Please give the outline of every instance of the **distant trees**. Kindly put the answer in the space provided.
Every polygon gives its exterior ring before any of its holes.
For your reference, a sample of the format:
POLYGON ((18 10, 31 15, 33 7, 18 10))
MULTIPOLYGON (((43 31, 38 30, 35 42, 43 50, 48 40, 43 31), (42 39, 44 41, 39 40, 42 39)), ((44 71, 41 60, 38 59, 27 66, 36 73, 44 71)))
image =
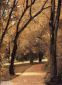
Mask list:
POLYGON ((57 36, 59 25, 59 21, 61 9, 61 0, 57 0, 58 4, 56 4, 56 0, 51 0, 51 13, 49 25, 50 25, 50 65, 51 67, 50 68, 51 72, 50 70, 51 74, 51 80, 55 80, 56 77, 57 79, 57 73, 58 75, 57 70, 57 36), (57 5, 57 10, 56 8, 57 5), (55 13, 55 11, 56 11, 56 12, 55 13))

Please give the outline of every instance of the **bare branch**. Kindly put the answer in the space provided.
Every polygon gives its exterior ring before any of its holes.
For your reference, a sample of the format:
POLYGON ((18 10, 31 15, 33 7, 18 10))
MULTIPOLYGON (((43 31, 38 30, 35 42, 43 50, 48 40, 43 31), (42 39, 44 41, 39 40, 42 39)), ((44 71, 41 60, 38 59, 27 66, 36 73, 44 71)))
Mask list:
POLYGON ((41 8, 35 15, 30 18, 22 28, 18 33, 18 35, 22 32, 29 23, 37 16, 44 10, 44 7, 48 0, 46 0, 41 8))
POLYGON ((34 18, 40 14, 45 8, 44 7, 48 1, 49 0, 46 0, 41 8, 33 17, 34 18))
POLYGON ((27 9, 25 9, 22 14, 18 21, 17 26, 17 30, 18 30, 20 22, 21 22, 21 20, 23 17, 27 9))
POLYGON ((55 26, 56 29, 55 30, 56 33, 58 31, 59 23, 60 14, 61 10, 61 0, 58 0, 58 5, 56 15, 55 21, 56 25, 55 23, 56 28, 55 26))
POLYGON ((28 0, 26 0, 26 9, 28 6, 28 0))
POLYGON ((43 9, 47 9, 52 7, 50 6, 46 6, 48 7, 44 7, 43 9))
MULTIPOLYGON (((35 0, 32 1, 32 0, 31 1, 31 3, 32 4, 28 5, 28 0, 26 0, 26 8, 24 8, 24 10, 18 21, 17 26, 17 31, 19 27, 19 25, 24 15, 29 8, 30 8, 30 13, 31 11, 31 7, 35 2, 35 0)), ((30 15, 31 17, 31 12, 30 15)))
POLYGON ((31 4, 29 6, 29 0, 26 0, 26 8, 27 8, 33 5, 34 4, 36 0, 31 0, 31 4))
MULTIPOLYGON (((32 12, 31 14, 32 10, 32 6, 33 5, 31 5, 29 9, 29 11, 30 19, 32 16, 32 12)), ((30 3, 32 4, 32 1, 32 0, 31 1, 30 3)))

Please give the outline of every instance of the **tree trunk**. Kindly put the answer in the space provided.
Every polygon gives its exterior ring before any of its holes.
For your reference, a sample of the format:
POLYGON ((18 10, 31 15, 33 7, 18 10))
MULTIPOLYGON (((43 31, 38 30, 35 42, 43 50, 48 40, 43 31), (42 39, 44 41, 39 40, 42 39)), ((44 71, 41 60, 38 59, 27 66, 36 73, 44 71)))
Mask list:
POLYGON ((33 55, 30 55, 30 64, 33 64, 33 55))
POLYGON ((11 59, 10 63, 9 70, 10 75, 14 75, 15 74, 14 69, 14 61, 17 49, 17 38, 15 38, 14 43, 13 50, 11 55, 11 59))
POLYGON ((50 43, 50 68, 51 72, 50 70, 51 74, 51 79, 55 80, 57 77, 57 58, 56 60, 57 56, 57 50, 56 52, 57 48, 57 44, 56 46, 57 40, 57 35, 59 24, 60 13, 61 5, 61 0, 58 0, 58 5, 57 10, 55 15, 55 0, 52 0, 52 4, 51 13, 50 21, 50 25, 51 29, 50 27, 51 31, 51 35, 50 40, 51 38, 50 43))
POLYGON ((50 70, 51 74, 51 78, 55 78, 57 75, 57 67, 56 54, 56 41, 55 36, 53 31, 51 35, 50 46, 50 58, 51 56, 50 61, 50 66, 51 72, 50 70))

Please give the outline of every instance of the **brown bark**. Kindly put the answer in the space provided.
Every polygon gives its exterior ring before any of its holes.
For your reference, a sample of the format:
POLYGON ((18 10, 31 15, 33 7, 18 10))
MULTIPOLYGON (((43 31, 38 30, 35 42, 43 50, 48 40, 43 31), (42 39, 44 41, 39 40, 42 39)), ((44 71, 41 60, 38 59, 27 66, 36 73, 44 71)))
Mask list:
POLYGON ((51 79, 55 79, 57 76, 57 58, 56 60, 57 56, 57 44, 56 46, 57 42, 57 36, 59 24, 60 13, 61 5, 61 0, 58 0, 58 5, 56 13, 56 17, 55 14, 55 0, 52 0, 52 6, 51 11, 50 24, 49 22, 50 26, 50 32, 51 32, 50 36, 51 34, 50 39, 50 67, 51 79))
POLYGON ((16 33, 15 39, 13 43, 14 43, 13 50, 11 54, 11 59, 9 68, 9 72, 12 76, 13 75, 15 74, 14 69, 14 61, 17 49, 17 35, 16 33))

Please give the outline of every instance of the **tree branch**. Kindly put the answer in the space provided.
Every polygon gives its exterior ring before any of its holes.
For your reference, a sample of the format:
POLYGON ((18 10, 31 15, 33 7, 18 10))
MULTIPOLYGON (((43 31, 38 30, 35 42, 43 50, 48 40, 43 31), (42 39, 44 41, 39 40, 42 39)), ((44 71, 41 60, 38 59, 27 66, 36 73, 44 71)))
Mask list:
POLYGON ((33 0, 31 4, 29 6, 28 4, 28 0, 26 0, 26 7, 25 7, 23 12, 18 21, 17 26, 17 31, 19 27, 19 25, 24 15, 29 8, 31 8, 31 7, 35 2, 35 0, 33 0))
POLYGON ((43 9, 47 9, 52 7, 50 6, 46 6, 48 7, 44 7, 43 9))
POLYGON ((26 0, 26 9, 28 6, 28 0, 26 0))
POLYGON ((33 19, 41 13, 44 9, 43 9, 48 0, 46 0, 40 10, 41 11, 38 11, 35 15, 31 17, 21 29, 19 32, 18 30, 17 37, 19 37, 19 35, 25 28, 33 19))
POLYGON ((46 0, 41 8, 35 15, 30 18, 22 28, 19 32, 18 30, 18 34, 20 34, 29 23, 37 16, 44 10, 44 7, 48 0, 46 0))
POLYGON ((61 0, 58 0, 58 5, 56 14, 55 23, 56 23, 55 26, 56 30, 55 28, 55 32, 57 32, 59 25, 59 21, 61 9, 61 0))
POLYGON ((33 17, 34 18, 40 14, 45 8, 44 7, 48 1, 49 0, 46 0, 41 8, 33 17))

